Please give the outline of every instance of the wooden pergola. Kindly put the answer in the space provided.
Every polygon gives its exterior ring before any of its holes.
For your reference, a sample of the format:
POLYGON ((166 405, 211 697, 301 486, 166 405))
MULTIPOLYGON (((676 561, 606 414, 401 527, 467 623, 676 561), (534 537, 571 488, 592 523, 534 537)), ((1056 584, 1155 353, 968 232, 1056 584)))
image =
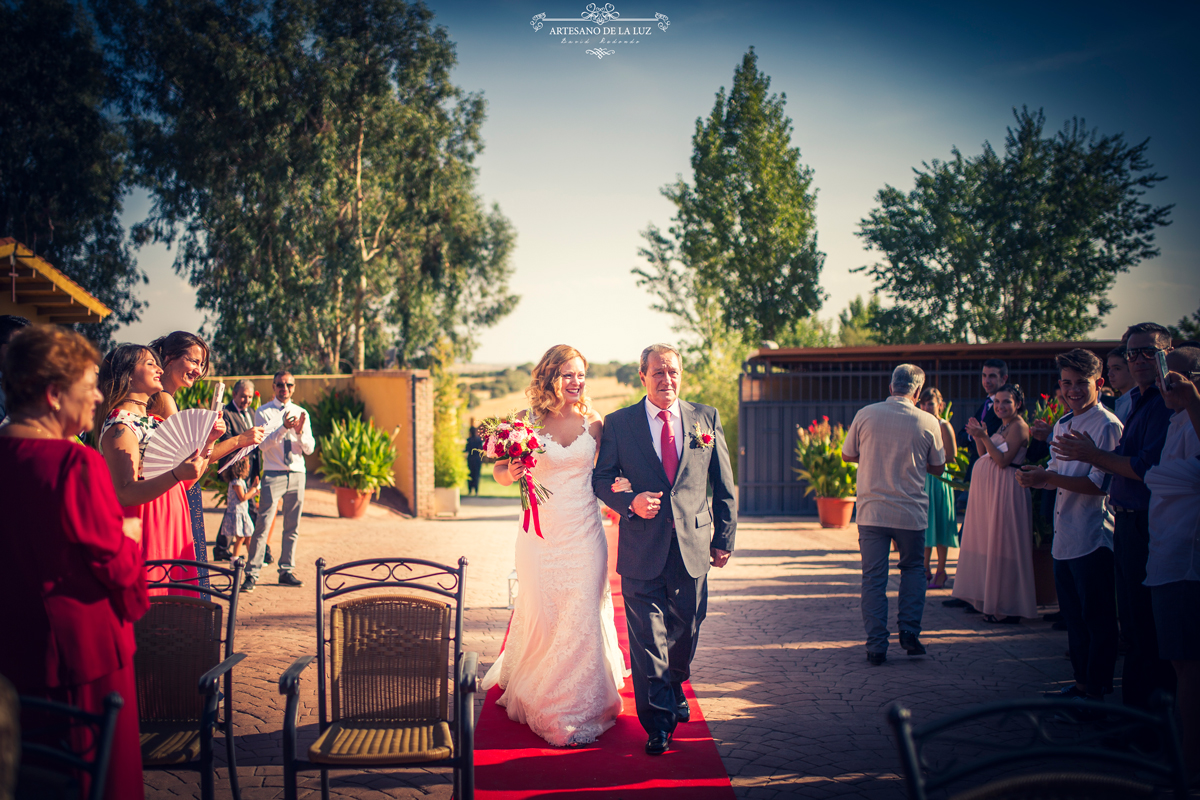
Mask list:
POLYGON ((0 314, 13 314, 23 316, 38 324, 98 323, 110 315, 112 310, 46 261, 38 256, 28 247, 12 238, 0 238, 0 272, 6 284, 0 292, 0 314))

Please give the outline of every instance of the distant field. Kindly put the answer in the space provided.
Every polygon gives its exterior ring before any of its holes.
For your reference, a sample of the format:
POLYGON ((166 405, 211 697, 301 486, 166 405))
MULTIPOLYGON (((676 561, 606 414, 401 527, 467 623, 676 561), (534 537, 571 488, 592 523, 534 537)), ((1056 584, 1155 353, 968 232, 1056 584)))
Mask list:
MULTIPOLYGON (((626 384, 622 384, 613 377, 592 378, 587 381, 587 391, 593 406, 601 415, 605 415, 623 406, 634 394, 633 389, 626 384)), ((514 411, 525 409, 529 403, 522 390, 494 399, 487 397, 485 393, 476 393, 482 402, 479 406, 466 412, 467 418, 481 419, 491 416, 502 416, 514 411)))

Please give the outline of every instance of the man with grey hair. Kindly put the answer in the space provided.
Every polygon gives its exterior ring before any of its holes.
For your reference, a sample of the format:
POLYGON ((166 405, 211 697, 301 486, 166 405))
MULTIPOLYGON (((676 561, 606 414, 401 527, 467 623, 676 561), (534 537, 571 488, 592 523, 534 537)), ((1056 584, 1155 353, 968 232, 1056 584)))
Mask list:
MULTIPOLYGON (((240 379, 234 384, 229 401, 223 409, 223 416, 226 426, 226 433, 221 437, 221 441, 239 436, 255 427, 253 402, 255 394, 254 382, 248 379, 240 379)), ((228 537, 219 532, 213 549, 213 561, 229 561, 230 554, 228 537)), ((261 453, 256 449, 249 454, 250 465, 250 473, 246 480, 248 485, 261 475, 261 453)), ((219 462, 219 469, 223 469, 238 451, 235 450, 219 462)), ((251 516, 254 520, 257 514, 256 501, 252 501, 250 507, 251 516)), ((270 564, 269 552, 265 557, 270 564)))
POLYGON ((850 425, 842 449, 843 461, 859 464, 857 475, 857 517, 862 568, 861 608, 867 635, 867 657, 872 665, 884 664, 888 646, 887 601, 888 560, 893 540, 897 543, 901 576, 898 609, 899 644, 911 656, 927 652, 919 640, 926 588, 923 559, 928 509, 925 474, 940 475, 944 470, 945 458, 938 419, 915 406, 924 382, 925 372, 914 364, 902 364, 893 371, 888 400, 861 408, 850 425))

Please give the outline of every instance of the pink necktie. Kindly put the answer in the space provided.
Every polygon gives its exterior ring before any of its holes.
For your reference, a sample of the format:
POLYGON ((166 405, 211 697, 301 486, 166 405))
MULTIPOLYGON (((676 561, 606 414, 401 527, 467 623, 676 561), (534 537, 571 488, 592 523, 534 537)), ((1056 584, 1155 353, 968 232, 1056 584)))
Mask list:
POLYGON ((667 410, 661 410, 657 416, 664 422, 660 438, 660 444, 663 466, 669 481, 673 486, 675 481, 679 460, 670 415, 667 410))

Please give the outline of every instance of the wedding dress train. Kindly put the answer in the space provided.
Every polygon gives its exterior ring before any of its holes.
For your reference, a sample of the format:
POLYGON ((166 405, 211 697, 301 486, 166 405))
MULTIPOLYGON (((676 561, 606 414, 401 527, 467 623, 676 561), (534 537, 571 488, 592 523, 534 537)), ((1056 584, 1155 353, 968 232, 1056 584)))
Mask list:
POLYGON ((538 435, 547 445, 533 469, 534 476, 553 493, 539 509, 543 538, 538 538, 531 523, 529 532, 518 530, 516 556, 519 590, 505 649, 483 679, 484 691, 497 684, 505 691, 498 702, 513 720, 523 723, 552 745, 561 746, 590 743, 614 724, 623 704, 618 689, 624 685, 624 661, 616 636, 613 605, 607 577, 607 543, 591 481, 597 443, 585 426, 583 432, 564 448, 543 432, 538 435))

